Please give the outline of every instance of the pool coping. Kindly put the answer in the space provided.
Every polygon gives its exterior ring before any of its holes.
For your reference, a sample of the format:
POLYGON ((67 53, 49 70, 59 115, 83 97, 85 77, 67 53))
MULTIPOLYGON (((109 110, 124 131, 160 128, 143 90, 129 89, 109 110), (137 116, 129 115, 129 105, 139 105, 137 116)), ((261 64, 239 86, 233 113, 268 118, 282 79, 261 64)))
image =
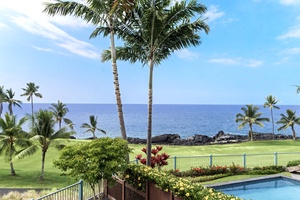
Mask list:
POLYGON ((298 182, 300 181, 299 179, 287 176, 278 174, 274 175, 271 175, 259 177, 254 178, 246 179, 241 180, 233 181, 226 182, 213 184, 207 185, 205 185, 205 187, 212 188, 223 186, 231 185, 236 184, 248 182, 252 182, 261 180, 265 180, 275 178, 282 178, 289 179, 294 181, 298 181, 298 182))

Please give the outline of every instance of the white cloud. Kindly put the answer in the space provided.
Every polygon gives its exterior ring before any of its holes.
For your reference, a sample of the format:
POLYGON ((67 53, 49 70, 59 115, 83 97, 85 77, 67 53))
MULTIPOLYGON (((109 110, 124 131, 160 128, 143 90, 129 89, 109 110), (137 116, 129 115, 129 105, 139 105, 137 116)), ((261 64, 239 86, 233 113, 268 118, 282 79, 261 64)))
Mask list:
POLYGON ((5 24, 1 22, 0 23, 0 29, 4 29, 5 27, 5 29, 10 27, 5 24))
POLYGON ((39 51, 49 52, 53 52, 53 50, 48 48, 43 48, 35 46, 33 46, 33 48, 39 51))
POLYGON ((55 44, 64 49, 72 53, 89 58, 95 59, 99 58, 98 53, 93 45, 75 38, 55 25, 66 26, 74 28, 81 28, 89 26, 81 20, 76 18, 59 16, 55 17, 50 17, 42 12, 45 6, 43 2, 39 0, 24 1, 16 0, 11 0, 9 1, 1 1, 0 6, 2 9, 5 8, 11 12, 8 15, 13 23, 20 27, 24 30, 33 34, 38 35, 51 40, 55 44))
POLYGON ((217 59, 212 59, 208 60, 208 62, 215 63, 217 63, 225 65, 245 66, 248 67, 258 67, 262 65, 263 63, 263 61, 253 59, 235 58, 215 58, 217 59))
POLYGON ((198 59, 199 55, 196 53, 192 52, 187 49, 181 49, 183 50, 176 51, 175 54, 181 59, 187 59, 191 60, 194 59, 198 59))
POLYGON ((291 27, 288 31, 288 32, 284 34, 277 37, 277 39, 283 39, 281 40, 292 38, 300 38, 300 26, 293 26, 295 27, 291 27))
POLYGON ((293 5, 300 4, 300 0, 279 0, 279 4, 280 3, 284 5, 293 5))
POLYGON ((280 55, 288 55, 288 56, 300 54, 300 48, 294 47, 296 48, 291 48, 282 50, 280 53, 280 55))
POLYGON ((207 18, 207 21, 215 21, 216 19, 220 18, 226 14, 224 12, 218 11, 218 6, 213 5, 209 7, 207 12, 202 16, 205 18, 207 18))

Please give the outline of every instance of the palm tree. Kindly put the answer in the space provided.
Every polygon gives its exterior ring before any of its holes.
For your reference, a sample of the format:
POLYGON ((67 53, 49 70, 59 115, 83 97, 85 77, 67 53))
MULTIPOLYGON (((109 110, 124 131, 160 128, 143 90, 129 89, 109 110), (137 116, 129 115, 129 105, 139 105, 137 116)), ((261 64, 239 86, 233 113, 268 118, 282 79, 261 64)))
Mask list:
MULTIPOLYGON (((196 0, 177 2, 173 6, 169 0, 153 0, 149 1, 141 1, 134 11, 131 18, 128 19, 125 24, 118 26, 117 33, 124 41, 124 46, 116 48, 117 59, 128 61, 134 63, 139 61, 144 65, 149 65, 148 100, 148 120, 147 143, 147 165, 150 165, 151 159, 152 127, 153 87, 153 74, 154 66, 159 64, 165 59, 169 57, 174 51, 201 44, 201 41, 199 31, 209 32, 209 27, 201 18, 206 10, 205 6, 197 3, 196 0), (197 17, 195 21, 191 20, 197 17)), ((112 52, 108 50, 103 52, 102 57, 102 61, 110 60, 112 52)))
POLYGON ((49 108, 53 113, 55 118, 55 122, 57 122, 59 126, 59 129, 63 128, 62 127, 62 121, 68 125, 72 130, 73 128, 73 123, 70 119, 66 118, 65 117, 65 116, 69 111, 66 104, 63 103, 58 100, 58 103, 56 104, 50 104, 53 106, 49 108))
POLYGON ((16 173, 13 164, 13 156, 18 154, 18 153, 22 148, 26 148, 29 144, 29 134, 22 130, 22 125, 26 122, 27 118, 26 117, 22 118, 18 121, 15 115, 11 115, 7 113, 6 113, 4 117, 5 118, 0 118, 0 131, 1 129, 0 138, 0 154, 4 153, 5 155, 6 160, 10 163, 10 172, 12 176, 16 175, 16 173), (20 148, 15 148, 18 147, 20 148))
POLYGON ((296 133, 294 127, 295 124, 300 125, 300 117, 297 117, 295 111, 293 111, 289 109, 286 110, 287 115, 281 114, 281 119, 275 123, 280 124, 282 124, 282 126, 278 128, 278 131, 288 129, 286 128, 291 127, 293 135, 293 140, 296 140, 296 133))
POLYGON ((93 115, 92 115, 88 118, 90 118, 90 124, 86 123, 83 123, 81 126, 81 128, 84 128, 88 130, 84 131, 84 133, 87 132, 91 132, 93 135, 93 139, 96 139, 96 137, 95 133, 97 130, 105 134, 107 133, 103 130, 97 127, 97 117, 96 117, 93 115))
POLYGON ((5 94, 4 86, 0 86, 0 117, 1 117, 3 110, 3 105, 5 94))
POLYGON ((300 93, 300 86, 296 85, 295 86, 297 87, 296 92, 299 93, 300 93))
POLYGON ((35 96, 41 98, 42 98, 42 94, 37 92, 39 88, 40 87, 34 84, 36 83, 30 82, 28 84, 27 82, 27 86, 26 88, 22 88, 22 89, 24 92, 24 93, 20 95, 23 96, 27 96, 27 101, 31 101, 31 105, 32 117, 32 123, 34 123, 33 112, 33 96, 35 96))
POLYGON ((123 139, 127 140, 127 138, 123 113, 121 97, 119 82, 117 64, 116 60, 115 45, 115 28, 116 22, 123 19, 123 14, 131 11, 135 3, 135 0, 118 0, 114 1, 110 0, 86 0, 85 3, 87 4, 82 4, 78 2, 66 1, 57 1, 57 3, 50 3, 46 4, 44 11, 45 12, 52 16, 57 14, 65 16, 70 15, 81 18, 87 22, 91 23, 97 27, 93 32, 90 37, 91 38, 95 37, 102 33, 104 29, 105 31, 104 36, 110 35, 111 51, 111 55, 112 69, 114 81, 116 100, 118 110, 118 114, 121 133, 123 139), (105 25, 105 28, 101 27, 105 25))
POLYGON ((53 112, 52 112, 48 110, 44 110, 40 109, 39 111, 35 113, 35 117, 34 125, 32 125, 31 130, 32 137, 31 138, 32 144, 30 147, 18 154, 17 158, 22 158, 22 157, 30 155, 35 152, 40 148, 42 152, 42 164, 40 180, 44 180, 44 169, 46 154, 49 148, 54 147, 59 150, 60 150, 65 146, 64 144, 64 140, 60 140, 63 139, 67 139, 74 133, 73 131, 69 132, 67 131, 67 127, 64 127, 56 131, 54 128, 56 123, 53 116, 53 112))
POLYGON ((13 111, 12 106, 17 106, 21 108, 21 105, 19 105, 23 102, 22 101, 14 99, 15 94, 12 90, 11 88, 9 89, 7 89, 5 95, 4 93, 3 102, 9 103, 8 104, 8 109, 10 113, 10 115, 13 115, 13 111))
POLYGON ((250 128, 249 135, 251 141, 253 141, 253 135, 252 126, 255 125, 263 126, 263 123, 261 123, 265 121, 269 122, 270 120, 269 118, 265 118, 259 117, 263 114, 261 112, 257 112, 259 109, 259 107, 251 105, 246 105, 246 107, 242 107, 241 110, 243 111, 243 115, 242 113, 238 113, 236 116, 236 122, 241 122, 241 123, 238 127, 239 129, 243 128, 246 124, 248 124, 250 128))
POLYGON ((265 104, 264 102, 264 107, 268 107, 269 108, 271 113, 272 127, 273 139, 275 138, 274 129, 274 125, 273 112, 273 108, 276 109, 281 109, 277 106, 276 105, 279 101, 280 100, 276 100, 275 96, 270 95, 265 98, 266 100, 265 104))

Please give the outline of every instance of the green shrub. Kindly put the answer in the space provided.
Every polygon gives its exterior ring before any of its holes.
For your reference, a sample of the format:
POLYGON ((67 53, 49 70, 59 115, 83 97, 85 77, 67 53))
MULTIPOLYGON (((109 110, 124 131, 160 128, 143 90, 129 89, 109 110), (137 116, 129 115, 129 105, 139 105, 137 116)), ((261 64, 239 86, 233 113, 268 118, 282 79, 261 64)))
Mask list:
POLYGON ((295 160, 293 161, 289 161, 287 165, 287 167, 295 166, 300 165, 300 160, 295 160))
POLYGON ((248 171, 247 174, 256 175, 260 175, 275 174, 280 173, 285 171, 285 167, 283 166, 278 166, 272 165, 272 166, 256 167, 255 167, 251 170, 248 171))

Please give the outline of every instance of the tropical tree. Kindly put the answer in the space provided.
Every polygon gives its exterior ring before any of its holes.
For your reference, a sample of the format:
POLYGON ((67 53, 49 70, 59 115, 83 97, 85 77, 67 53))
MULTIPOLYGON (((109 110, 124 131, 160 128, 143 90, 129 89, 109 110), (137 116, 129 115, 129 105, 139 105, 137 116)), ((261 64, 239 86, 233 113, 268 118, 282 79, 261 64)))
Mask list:
POLYGON ((34 123, 31 128, 31 132, 32 136, 30 139, 32 143, 30 147, 18 154, 17 158, 22 158, 22 157, 30 155, 34 153, 40 148, 42 152, 42 164, 41 171, 40 180, 44 180, 44 166, 47 152, 49 148, 53 147, 59 150, 65 147, 65 140, 61 140, 70 138, 70 134, 71 135, 75 133, 72 131, 68 131, 68 128, 66 126, 58 130, 55 130, 55 121, 53 116, 53 112, 47 110, 43 110, 41 109, 37 112, 36 112, 34 117, 35 119, 34 123))
POLYGON ((300 86, 296 85, 295 86, 297 87, 296 92, 299 93, 300 93, 300 86))
POLYGON ((0 117, 1 117, 3 110, 3 104, 5 96, 5 93, 4 86, 0 86, 0 117))
POLYGON ((236 123, 241 122, 241 124, 239 124, 238 128, 241 129, 246 125, 248 124, 250 128, 249 135, 250 140, 253 141, 253 131, 252 129, 253 125, 258 125, 262 127, 263 125, 263 123, 261 123, 266 121, 269 122, 270 120, 269 118, 265 118, 261 117, 262 113, 263 112, 258 112, 259 108, 259 107, 251 105, 246 105, 246 107, 243 107, 240 109, 244 112, 242 113, 238 113, 236 116, 236 123))
POLYGON ((26 88, 22 88, 22 89, 24 92, 24 93, 20 95, 23 96, 27 96, 27 101, 30 101, 31 103, 32 119, 32 123, 34 122, 33 113, 33 96, 35 96, 41 98, 42 98, 42 94, 40 93, 38 93, 39 86, 35 85, 36 84, 32 82, 28 82, 30 83, 27 83, 27 87, 26 88))
POLYGON ((90 120, 90 124, 87 123, 83 123, 81 126, 81 128, 85 128, 87 130, 83 132, 85 133, 86 132, 91 132, 93 135, 93 139, 97 139, 96 138, 95 132, 98 131, 102 132, 102 133, 106 134, 107 133, 103 130, 97 127, 97 117, 96 117, 93 115, 92 114, 89 118, 90 120))
POLYGON ((15 92, 13 92, 11 88, 9 89, 7 89, 5 94, 4 92, 3 102, 9 103, 8 104, 8 108, 10 115, 13 115, 13 111, 12 107, 15 106, 17 106, 21 108, 21 105, 19 105, 23 102, 22 101, 15 99, 14 100, 15 92))
POLYGON ((289 109, 286 110, 287 115, 281 114, 281 119, 275 123, 280 124, 282 124, 282 126, 278 128, 278 131, 288 129, 286 128, 291 127, 293 136, 293 139, 296 140, 296 133, 294 127, 295 124, 300 125, 300 117, 298 117, 296 116, 296 112, 289 109))
POLYGON ((276 105, 279 101, 280 100, 276 100, 276 97, 271 95, 270 95, 265 98, 266 100, 265 104, 264 102, 264 107, 268 107, 270 109, 271 115, 272 124, 272 128, 273 140, 275 136, 274 131, 274 123, 273 112, 273 108, 276 109, 281 109, 277 106, 276 105))
POLYGON ((16 173, 13 164, 13 157, 29 145, 29 134, 26 132, 22 130, 22 125, 26 122, 27 118, 25 117, 21 118, 18 122, 16 115, 11 115, 7 113, 6 113, 4 117, 5 118, 0 118, 0 154, 4 154, 5 158, 10 164, 10 173, 13 177, 16 173))
MULTIPOLYGON (((138 61, 145 65, 149 66, 148 100, 148 120, 147 143, 147 165, 151 165, 152 122, 153 92, 153 76, 154 66, 160 64, 163 60, 167 58, 175 51, 183 49, 192 46, 196 46, 201 44, 201 39, 199 33, 201 31, 209 32, 209 28, 202 17, 207 10, 205 6, 196 2, 196 0, 176 2, 172 2, 169 0, 152 0, 150 1, 140 1, 133 12, 132 17, 127 20, 126 24, 120 25, 116 31, 119 36, 124 40, 124 47, 116 47, 116 53, 117 59, 128 61, 134 63, 138 61)), ((114 52, 108 50, 103 52, 102 57, 102 61, 106 61, 111 59, 114 52)))
POLYGON ((60 130, 62 127, 62 121, 68 125, 72 130, 73 128, 73 123, 70 119, 66 118, 65 117, 65 116, 69 111, 66 104, 63 103, 58 100, 58 103, 56 104, 50 104, 53 106, 49 108, 53 113, 54 114, 55 122, 58 123, 60 130))
POLYGON ((84 0, 85 4, 80 3, 71 1, 57 1, 57 3, 50 3, 46 4, 44 11, 45 12, 52 16, 57 15, 64 15, 62 16, 70 15, 81 18, 87 22, 92 24, 97 27, 93 32, 89 38, 93 38, 99 35, 103 32, 103 28, 104 29, 109 31, 104 33, 104 36, 110 35, 111 52, 111 56, 112 68, 115 90, 116 100, 117 104, 119 121, 120 125, 121 133, 123 139, 127 140, 127 138, 123 113, 121 97, 119 82, 115 48, 115 27, 117 22, 125 18, 123 15, 131 11, 135 3, 135 0, 114 0, 116 1, 108 0, 84 0))

